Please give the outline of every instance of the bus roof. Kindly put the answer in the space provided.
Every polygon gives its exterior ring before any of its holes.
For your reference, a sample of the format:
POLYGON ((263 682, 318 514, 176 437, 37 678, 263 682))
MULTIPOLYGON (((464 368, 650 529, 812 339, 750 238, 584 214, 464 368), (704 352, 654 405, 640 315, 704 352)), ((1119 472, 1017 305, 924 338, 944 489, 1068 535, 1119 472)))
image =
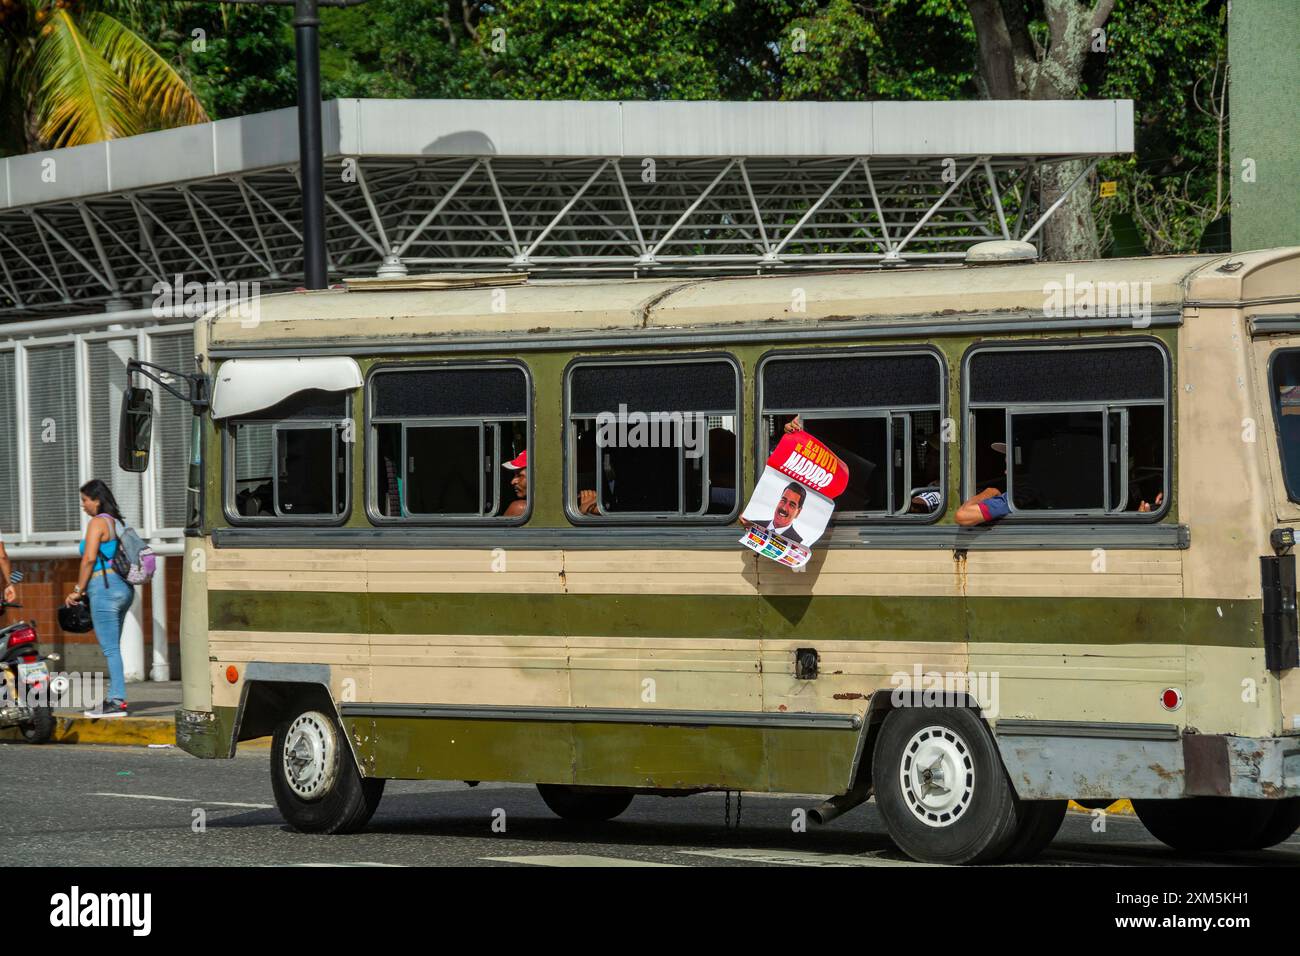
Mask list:
POLYGON ((281 293, 258 298, 252 311, 229 306, 209 314, 209 345, 216 348, 263 347, 301 343, 346 345, 349 340, 401 342, 439 336, 510 338, 548 334, 725 326, 773 321, 862 320, 907 318, 1003 315, 1028 322, 1041 317, 1053 289, 1079 290, 1081 283, 1125 283, 1153 309, 1177 310, 1189 296, 1192 277, 1229 258, 1244 264, 1204 284, 1216 301, 1240 298, 1246 276, 1272 263, 1300 258, 1300 248, 1238 254, 884 269, 746 277, 519 281, 517 277, 414 276, 396 282, 358 283, 326 291, 281 293))

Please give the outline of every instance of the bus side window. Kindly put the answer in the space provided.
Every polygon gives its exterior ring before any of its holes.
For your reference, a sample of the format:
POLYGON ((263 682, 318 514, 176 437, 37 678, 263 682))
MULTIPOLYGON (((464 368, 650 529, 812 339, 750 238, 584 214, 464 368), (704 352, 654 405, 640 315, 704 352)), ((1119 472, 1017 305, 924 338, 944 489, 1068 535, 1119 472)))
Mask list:
POLYGON ((965 444, 967 495, 992 487, 1009 494, 1013 513, 1044 516, 1092 516, 1163 511, 1167 502, 1168 390, 1167 355, 1150 341, 1059 346, 994 346, 977 348, 967 359, 967 432, 965 444))
POLYGON ((530 385, 524 368, 513 363, 463 363, 378 368, 370 378, 369 505, 371 516, 378 522, 460 522, 501 518, 515 496, 509 482, 512 474, 502 467, 527 448, 530 385))
POLYGON ((849 466, 849 484, 836 502, 835 521, 848 522, 909 516, 932 517, 943 510, 943 450, 941 432, 944 385, 942 361, 935 352, 861 349, 847 352, 775 353, 760 363, 761 409, 759 463, 764 462, 796 416, 805 430, 825 444, 849 466))
POLYGON ((228 424, 228 445, 230 484, 227 511, 243 519, 283 522, 301 518, 310 520, 337 519, 347 513, 350 488, 350 470, 344 431, 350 424, 348 394, 308 389, 279 404, 228 424))
POLYGON ((732 520, 738 511, 737 478, 739 467, 739 370, 733 360, 722 358, 668 359, 656 355, 655 360, 581 360, 570 367, 566 380, 569 514, 578 520, 613 520, 635 522, 704 520, 716 523, 732 520))

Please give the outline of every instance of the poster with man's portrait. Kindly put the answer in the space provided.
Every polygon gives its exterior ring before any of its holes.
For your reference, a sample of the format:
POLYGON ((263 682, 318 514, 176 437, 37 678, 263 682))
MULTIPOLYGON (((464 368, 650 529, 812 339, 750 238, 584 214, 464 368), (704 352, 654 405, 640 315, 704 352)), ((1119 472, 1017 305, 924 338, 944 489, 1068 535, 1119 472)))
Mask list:
POLYGON ((846 487, 849 475, 847 466, 817 439, 802 430, 784 435, 769 458, 763 473, 742 515, 747 530, 740 542, 758 553, 791 567, 802 567, 811 555, 810 548, 824 533, 834 509, 834 500, 846 487))

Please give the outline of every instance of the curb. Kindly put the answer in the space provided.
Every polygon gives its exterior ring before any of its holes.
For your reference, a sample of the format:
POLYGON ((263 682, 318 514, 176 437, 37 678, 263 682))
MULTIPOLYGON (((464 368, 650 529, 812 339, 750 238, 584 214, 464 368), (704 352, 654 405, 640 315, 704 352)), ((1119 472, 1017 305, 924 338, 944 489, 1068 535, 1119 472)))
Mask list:
MULTIPOLYGON (((1113 814, 1136 815, 1130 799, 1122 799, 1113 803, 1104 809, 1107 814, 1113 814)), ((1087 814, 1093 812, 1072 800, 1068 804, 1068 810, 1087 814)))
MULTIPOLYGON (((127 717, 103 719, 56 715, 55 732, 50 742, 64 744, 88 744, 134 746, 176 746, 175 719, 166 717, 127 717)), ((0 730, 0 741, 19 741, 23 739, 18 728, 0 730)), ((240 742, 239 747, 269 748, 270 737, 240 742)))
MULTIPOLYGON (((51 743, 84 744, 108 744, 140 746, 154 744, 175 745, 175 721, 167 718, 129 717, 101 719, 56 715, 54 734, 51 743)), ((0 739, 22 741, 21 732, 15 727, 0 733, 0 739)))

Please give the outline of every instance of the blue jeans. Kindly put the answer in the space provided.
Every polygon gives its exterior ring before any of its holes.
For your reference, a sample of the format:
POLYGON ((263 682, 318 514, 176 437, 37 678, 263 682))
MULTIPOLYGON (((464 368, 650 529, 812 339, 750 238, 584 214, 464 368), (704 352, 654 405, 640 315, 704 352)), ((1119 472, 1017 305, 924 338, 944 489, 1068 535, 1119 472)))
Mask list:
POLYGON ((120 650, 120 642, 123 623, 134 599, 134 587, 117 575, 96 573, 92 577, 88 586, 91 614, 96 638, 106 658, 109 675, 109 688, 107 699, 125 701, 126 697, 123 660, 120 650))

